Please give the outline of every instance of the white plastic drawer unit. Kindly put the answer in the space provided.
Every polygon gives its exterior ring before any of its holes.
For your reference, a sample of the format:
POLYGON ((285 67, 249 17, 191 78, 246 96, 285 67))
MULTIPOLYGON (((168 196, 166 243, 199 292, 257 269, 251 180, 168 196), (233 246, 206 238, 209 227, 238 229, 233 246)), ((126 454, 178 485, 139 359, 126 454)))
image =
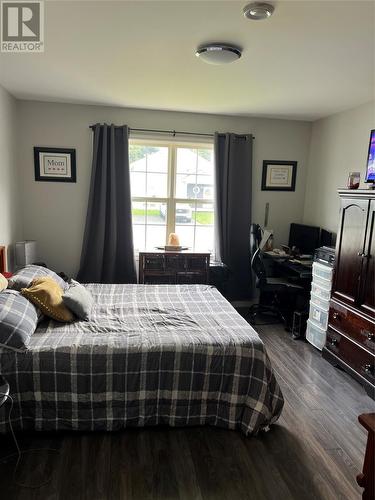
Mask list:
POLYGON ((314 262, 313 265, 313 276, 324 279, 325 280, 330 281, 332 280, 333 268, 324 265, 316 262, 314 262))
POLYGON ((311 303, 327 312, 329 311, 329 300, 326 300, 319 296, 320 295, 315 295, 312 291, 311 296, 311 303))
POLYGON ((320 350, 322 350, 325 344, 326 340, 326 331, 323 329, 319 327, 309 320, 307 322, 306 336, 306 340, 314 346, 320 350))
POLYGON ((313 275, 313 277, 312 284, 316 285, 321 288, 326 290, 330 293, 332 285, 331 281, 323 279, 313 275))
POLYGON ((328 290, 325 288, 321 286, 314 281, 312 283, 311 294, 317 297, 318 297, 323 300, 328 301, 329 301, 331 296, 330 289, 328 290))
POLYGON ((310 301, 310 305, 309 318, 313 323, 325 330, 327 329, 328 323, 328 311, 324 311, 324 310, 315 305, 310 301))

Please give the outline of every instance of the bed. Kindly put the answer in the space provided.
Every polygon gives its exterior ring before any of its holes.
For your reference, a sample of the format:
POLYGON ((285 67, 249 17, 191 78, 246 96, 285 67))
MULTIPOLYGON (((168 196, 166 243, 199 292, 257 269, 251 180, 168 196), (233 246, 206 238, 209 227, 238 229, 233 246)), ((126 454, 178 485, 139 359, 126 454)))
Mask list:
MULTIPOLYGON (((95 300, 91 320, 64 324, 51 320, 42 321, 32 336, 27 349, 23 352, 0 349, 0 370, 9 382, 14 400, 12 422, 15 430, 55 431, 60 430, 94 431, 99 430, 112 431, 134 426, 162 425, 177 426, 211 425, 229 429, 240 429, 245 435, 254 434, 277 421, 283 406, 283 397, 273 371, 263 343, 253 328, 245 321, 214 287, 206 285, 127 285, 87 284, 95 300)), ((8 404, 0 408, 0 431, 7 432, 8 404)))

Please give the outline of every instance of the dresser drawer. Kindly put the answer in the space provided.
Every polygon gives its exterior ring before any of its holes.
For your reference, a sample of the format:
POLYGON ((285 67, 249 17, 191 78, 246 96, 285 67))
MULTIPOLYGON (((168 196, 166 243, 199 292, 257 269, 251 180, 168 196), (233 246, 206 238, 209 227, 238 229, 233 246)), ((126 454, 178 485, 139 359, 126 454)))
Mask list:
POLYGON ((375 356, 345 337, 329 328, 327 332, 327 339, 325 347, 337 356, 359 374, 373 384, 375 381, 375 365, 374 367, 375 356))
POLYGON ((166 255, 165 258, 165 267, 167 271, 170 270, 182 270, 186 269, 186 257, 183 255, 166 255))
POLYGON ((375 325, 371 321, 366 319, 345 307, 340 305, 333 301, 331 301, 329 316, 329 325, 340 332, 356 341, 373 354, 375 353, 375 325))
POLYGON ((207 282, 207 277, 206 273, 198 272, 179 272, 176 276, 176 280, 177 284, 206 284, 207 282))
POLYGON ((165 260, 163 255, 154 255, 152 256, 146 256, 142 258, 144 259, 143 266, 144 270, 159 271, 163 271, 165 268, 165 260))
POLYGON ((195 270, 206 271, 207 266, 209 266, 209 259, 208 257, 200 256, 194 256, 192 257, 188 256, 187 259, 187 269, 191 270, 195 270))

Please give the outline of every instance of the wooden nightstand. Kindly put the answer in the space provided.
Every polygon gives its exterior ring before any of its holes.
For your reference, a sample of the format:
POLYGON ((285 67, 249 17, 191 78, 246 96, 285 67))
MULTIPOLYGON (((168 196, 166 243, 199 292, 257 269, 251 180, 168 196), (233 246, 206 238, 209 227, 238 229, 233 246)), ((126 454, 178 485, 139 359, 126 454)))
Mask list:
POLYGON ((205 284, 209 282, 210 253, 203 253, 187 251, 181 251, 177 252, 169 251, 147 251, 139 253, 139 283, 144 284, 205 284))

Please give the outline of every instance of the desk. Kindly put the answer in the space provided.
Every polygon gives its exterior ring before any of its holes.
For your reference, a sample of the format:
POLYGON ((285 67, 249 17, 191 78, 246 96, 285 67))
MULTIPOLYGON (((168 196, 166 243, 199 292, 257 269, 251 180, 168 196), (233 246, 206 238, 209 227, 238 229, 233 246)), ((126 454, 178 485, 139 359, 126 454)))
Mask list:
MULTIPOLYGON (((296 312, 306 316, 308 311, 312 277, 312 260, 303 264, 299 262, 292 262, 296 259, 290 256, 282 255, 272 252, 262 252, 263 261, 267 270, 268 268, 269 276, 276 277, 281 277, 292 283, 296 284, 300 286, 294 300, 293 304, 286 305, 287 309, 289 306, 289 315, 287 316, 287 329, 292 325, 292 318, 296 312)), ((293 338, 299 338, 301 335, 301 328, 297 328, 298 334, 293 330, 293 338)))
POLYGON ((303 282, 304 288, 310 287, 311 280, 312 276, 312 261, 307 261, 303 264, 298 262, 292 262, 299 259, 290 256, 280 255, 273 252, 262 252, 262 256, 272 262, 276 274, 280 274, 284 276, 293 281, 298 280, 303 282))

